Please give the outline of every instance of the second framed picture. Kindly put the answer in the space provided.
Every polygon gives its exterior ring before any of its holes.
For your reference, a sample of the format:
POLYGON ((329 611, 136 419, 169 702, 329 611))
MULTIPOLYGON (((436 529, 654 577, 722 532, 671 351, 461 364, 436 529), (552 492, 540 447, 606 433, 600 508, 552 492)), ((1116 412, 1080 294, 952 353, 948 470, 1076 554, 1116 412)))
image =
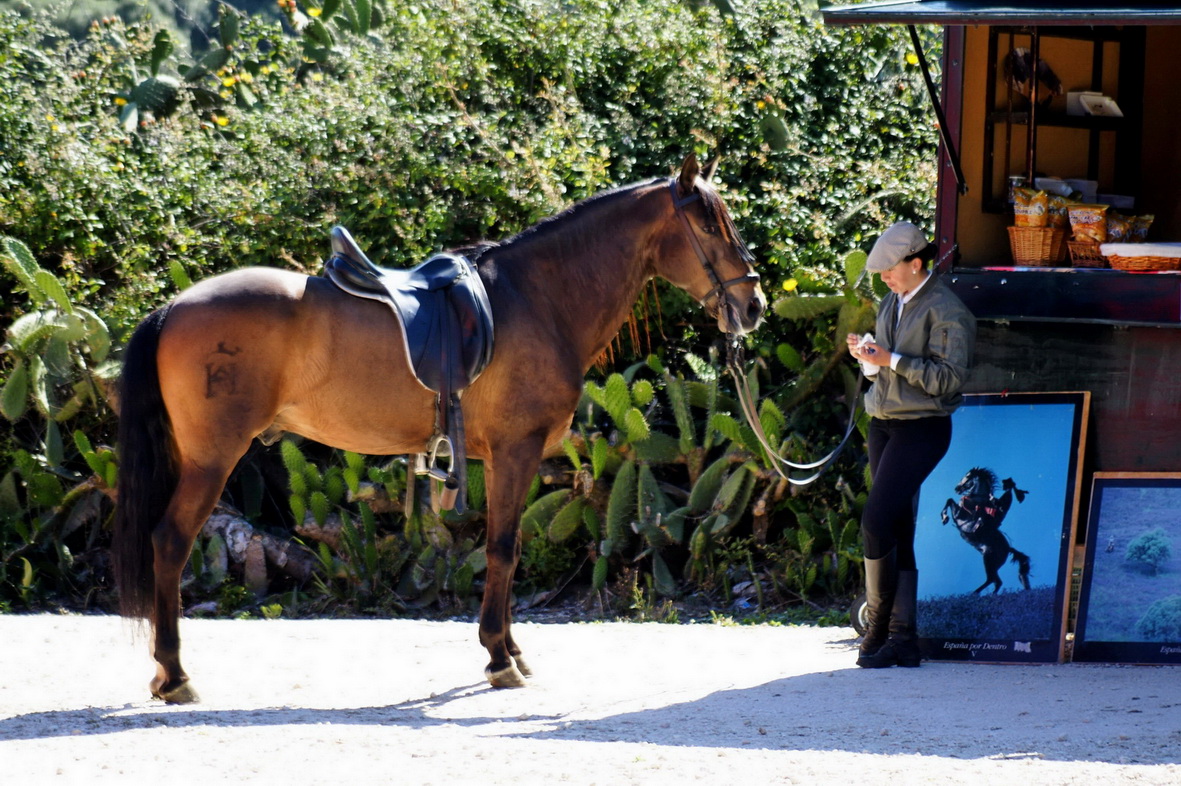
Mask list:
POLYGON ((1112 473, 1096 472, 1093 479, 1085 564, 1083 573, 1073 654, 1073 661, 1141 663, 1148 664, 1181 663, 1181 473, 1112 473))
POLYGON ((918 502, 915 550, 919 569, 917 629, 926 658, 994 662, 1060 662, 1064 654, 1066 615, 1090 394, 1085 392, 968 395, 953 417, 953 437, 948 453, 923 484, 918 502))

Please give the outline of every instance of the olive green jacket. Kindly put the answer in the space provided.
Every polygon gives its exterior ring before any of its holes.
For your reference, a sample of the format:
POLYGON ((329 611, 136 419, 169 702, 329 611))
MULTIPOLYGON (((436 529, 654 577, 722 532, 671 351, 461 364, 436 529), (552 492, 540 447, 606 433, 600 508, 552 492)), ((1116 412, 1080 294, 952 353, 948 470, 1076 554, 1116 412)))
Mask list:
POLYGON ((968 378, 975 344, 976 322, 974 316, 938 275, 934 274, 904 307, 900 322, 895 326, 898 296, 890 291, 880 303, 876 326, 877 343, 900 355, 896 371, 887 366, 880 369, 865 396, 865 408, 872 417, 883 419, 913 419, 922 417, 951 415, 962 401, 961 391, 968 378))

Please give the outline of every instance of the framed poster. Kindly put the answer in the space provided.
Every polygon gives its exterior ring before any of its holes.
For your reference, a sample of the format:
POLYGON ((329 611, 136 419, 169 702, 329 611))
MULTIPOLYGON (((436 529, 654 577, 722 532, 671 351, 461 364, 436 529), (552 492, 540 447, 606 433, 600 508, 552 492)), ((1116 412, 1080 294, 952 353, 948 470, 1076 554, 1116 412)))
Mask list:
POLYGON ((917 504, 916 558, 919 571, 917 625, 924 656, 937 660, 975 660, 987 662, 1060 662, 1063 658, 1074 538, 1080 497, 1082 460, 1089 409, 1089 392, 968 395, 952 418, 953 438, 947 454, 923 484, 917 504))
POLYGON ((1181 663, 1181 493, 1181 473, 1099 473, 1094 475, 1073 653, 1073 661, 1141 663, 1181 663))

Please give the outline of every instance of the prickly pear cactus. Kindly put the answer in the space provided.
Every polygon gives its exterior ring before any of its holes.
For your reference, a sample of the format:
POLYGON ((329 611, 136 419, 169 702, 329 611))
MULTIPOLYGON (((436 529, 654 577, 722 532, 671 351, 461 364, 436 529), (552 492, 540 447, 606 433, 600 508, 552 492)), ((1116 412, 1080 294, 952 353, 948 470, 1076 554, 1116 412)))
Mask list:
POLYGON ((132 90, 131 99, 142 111, 149 111, 159 116, 168 115, 176 106, 178 98, 179 81, 168 76, 155 76, 144 79, 132 90))

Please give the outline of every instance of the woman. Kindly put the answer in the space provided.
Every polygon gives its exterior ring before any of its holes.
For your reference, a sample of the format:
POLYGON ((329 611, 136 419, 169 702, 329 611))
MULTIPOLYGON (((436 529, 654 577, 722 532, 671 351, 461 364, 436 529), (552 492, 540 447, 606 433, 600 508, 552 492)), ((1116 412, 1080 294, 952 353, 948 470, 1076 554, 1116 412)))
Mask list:
POLYGON ((868 435, 871 488, 862 517, 867 593, 867 629, 859 649, 858 667, 920 666, 915 620, 917 600, 917 569, 914 550, 917 496, 922 483, 946 453, 951 439, 951 415, 963 400, 960 392, 968 377, 977 327, 973 315, 927 264, 934 258, 936 247, 912 224, 900 221, 889 228, 876 242, 866 261, 866 270, 878 273, 890 291, 879 305, 875 338, 847 335, 848 348, 874 382, 865 396, 865 407, 871 418, 868 435))

